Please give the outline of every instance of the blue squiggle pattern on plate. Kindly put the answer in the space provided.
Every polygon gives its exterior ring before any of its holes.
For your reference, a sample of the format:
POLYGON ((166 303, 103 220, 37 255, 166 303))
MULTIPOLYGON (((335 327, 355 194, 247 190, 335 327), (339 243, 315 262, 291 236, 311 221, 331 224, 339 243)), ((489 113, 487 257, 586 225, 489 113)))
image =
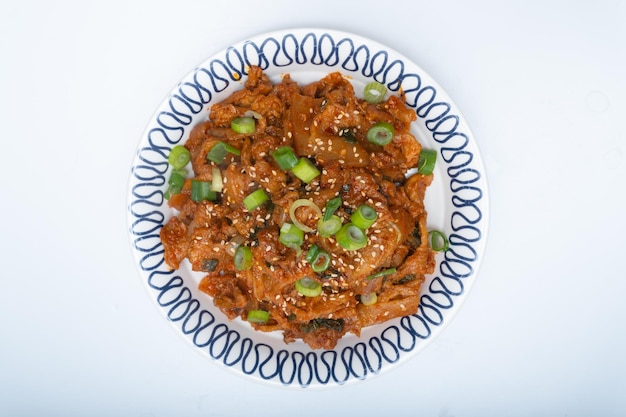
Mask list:
POLYGON ((138 264, 164 313, 197 348, 201 349, 215 360, 244 374, 285 385, 305 387, 318 385, 343 384, 352 380, 362 380, 379 373, 390 364, 394 364, 432 335, 434 330, 444 323, 446 315, 464 293, 466 280, 472 276, 479 257, 476 246, 484 238, 482 173, 469 146, 469 136, 459 129, 460 119, 451 104, 442 99, 436 87, 425 84, 420 74, 407 72, 408 65, 394 53, 341 33, 315 31, 305 32, 293 31, 246 42, 228 49, 198 68, 177 86, 153 120, 138 151, 131 177, 129 204, 130 232, 138 264), (417 314, 404 317, 393 324, 382 325, 377 335, 348 346, 343 345, 332 351, 281 349, 254 340, 237 331, 228 321, 205 309, 177 271, 170 271, 165 264, 159 232, 165 221, 163 192, 166 182, 167 156, 172 146, 184 140, 190 126, 219 93, 231 87, 237 88, 249 65, 294 69, 305 64, 332 68, 382 82, 392 91, 403 90, 408 105, 413 108, 439 146, 440 157, 446 166, 453 209, 450 218, 450 248, 438 265, 438 270, 421 297, 421 304, 417 314))

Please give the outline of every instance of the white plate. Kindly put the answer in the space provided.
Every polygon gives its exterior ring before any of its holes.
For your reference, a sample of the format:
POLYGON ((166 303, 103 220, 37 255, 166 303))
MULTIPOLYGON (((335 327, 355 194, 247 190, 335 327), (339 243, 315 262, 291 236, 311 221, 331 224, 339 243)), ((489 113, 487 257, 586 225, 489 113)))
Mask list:
POLYGON ((241 375, 271 384, 293 387, 321 387, 336 386, 367 379, 400 365, 413 356, 443 330, 468 294, 483 256, 488 224, 488 204, 487 183, 479 151, 471 133, 459 110, 439 85, 418 66, 394 50, 364 37, 333 30, 313 29, 294 29, 265 34, 226 48, 199 65, 174 88, 152 117, 140 141, 132 168, 128 192, 128 220, 131 243, 138 268, 150 296, 167 319, 189 343, 218 365, 241 375), (357 92, 369 81, 376 80, 386 85, 392 93, 403 88, 409 106, 416 109, 418 118, 412 130, 424 147, 437 149, 439 153, 433 184, 427 190, 428 227, 444 231, 449 236, 450 250, 437 256, 436 270, 424 283, 419 313, 364 329, 360 338, 347 334, 332 351, 313 350, 301 342, 285 344, 280 333, 257 332, 241 320, 229 321, 197 287, 203 274, 192 272, 186 263, 178 271, 169 271, 164 261, 159 231, 172 214, 162 196, 166 186, 167 156, 171 147, 186 140, 192 126, 207 118, 209 107, 242 87, 248 65, 260 65, 275 83, 287 72, 299 83, 312 82, 335 70, 350 76, 357 92))

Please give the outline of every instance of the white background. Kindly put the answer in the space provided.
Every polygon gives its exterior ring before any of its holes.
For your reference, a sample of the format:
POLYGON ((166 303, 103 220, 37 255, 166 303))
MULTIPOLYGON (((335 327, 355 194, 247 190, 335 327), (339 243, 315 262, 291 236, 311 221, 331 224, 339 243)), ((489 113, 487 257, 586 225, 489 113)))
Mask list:
POLYGON ((463 416, 617 416, 626 414, 626 266, 624 260, 626 245, 626 3, 622 1, 521 1, 517 3, 444 1, 264 1, 109 1, 103 2, 75 1, 3 1, 0 6, 0 196, 0 415, 5 416, 311 416, 326 415, 463 416), (126 192, 132 159, 146 123, 170 89, 197 64, 231 44, 261 33, 293 27, 324 27, 356 33, 394 48, 429 72, 460 107, 472 130, 483 155, 490 187, 490 229, 485 259, 466 303, 441 335, 404 366, 364 382, 327 390, 286 390, 253 382, 220 369, 191 348, 175 333, 149 298, 132 259, 126 223, 126 192))

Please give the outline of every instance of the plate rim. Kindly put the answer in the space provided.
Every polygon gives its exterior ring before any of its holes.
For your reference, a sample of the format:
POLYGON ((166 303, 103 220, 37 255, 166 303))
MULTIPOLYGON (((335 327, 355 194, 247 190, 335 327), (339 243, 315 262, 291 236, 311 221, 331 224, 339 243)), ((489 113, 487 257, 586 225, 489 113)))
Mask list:
MULTIPOLYGON (((127 220, 128 234, 135 266, 151 299, 173 328, 193 349, 221 369, 225 369, 237 375, 266 385, 293 388, 332 388, 359 381, 365 381, 396 368, 401 364, 414 357, 429 344, 449 325, 467 299, 473 287, 484 258, 489 234, 490 205, 489 198, 489 184, 479 146, 462 112, 443 88, 427 71, 403 54, 377 41, 361 35, 341 30, 312 27, 282 29, 254 35, 226 47, 210 55, 183 76, 158 105, 145 127, 135 149, 135 155, 132 161, 127 190, 127 220), (137 219, 133 215, 132 206, 136 200, 133 194, 133 185, 135 181, 134 171, 140 158, 141 147, 146 141, 150 129, 166 104, 185 81, 191 79, 198 69, 213 62, 221 55, 232 49, 243 48, 246 43, 284 36, 301 33, 313 34, 319 38, 329 34, 332 39, 340 37, 349 39, 377 49, 386 51, 416 69, 428 82, 452 109, 462 127, 468 143, 475 149, 470 162, 479 169, 479 176, 481 211, 478 251, 479 255, 472 265, 472 272, 469 280, 463 282, 463 292, 455 301, 452 309, 446 312, 444 321, 435 327, 434 332, 420 342, 418 348, 412 348, 400 355, 396 361, 384 364, 376 372, 366 372, 363 378, 348 375, 344 381, 334 381, 328 380, 324 383, 297 383, 294 378, 289 382, 279 381, 274 377, 267 379, 257 375, 250 375, 239 369, 207 355, 188 337, 183 334, 181 328, 168 317, 164 308, 155 297, 154 292, 146 280, 145 271, 140 265, 142 260, 137 245, 137 240, 143 238, 132 232, 137 219)), ((309 351, 299 366, 308 362, 307 355, 320 351, 309 351)), ((298 352, 285 345, 285 349, 290 352, 298 352)), ((250 333, 255 335, 259 332, 250 329, 250 333)), ((330 72, 329 66, 320 65, 325 68, 330 72)), ((186 140, 186 136, 182 136, 181 141, 186 140)), ((210 101, 202 107, 211 105, 210 101)))

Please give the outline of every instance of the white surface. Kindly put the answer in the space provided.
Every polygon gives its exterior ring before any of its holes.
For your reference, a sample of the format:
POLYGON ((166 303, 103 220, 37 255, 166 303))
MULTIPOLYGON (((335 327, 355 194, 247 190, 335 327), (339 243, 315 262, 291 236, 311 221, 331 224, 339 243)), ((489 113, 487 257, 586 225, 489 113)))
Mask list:
POLYGON ((31 1, 0 4, 0 119, 4 154, 0 168, 2 191, 0 238, 2 289, 0 296, 0 415, 275 416, 304 416, 360 410, 362 415, 506 416, 617 416, 626 413, 626 303, 626 273, 624 269, 626 190, 626 75, 626 4, 622 1, 574 2, 519 2, 515 5, 486 2, 334 2, 185 2, 111 1, 96 3, 31 1), (145 124, 165 95, 191 68, 228 44, 275 29, 302 26, 324 26, 361 34, 397 49, 431 74, 461 108, 481 148, 490 182, 491 220, 487 254, 469 298, 448 328, 420 354, 398 369, 363 383, 325 391, 286 391, 257 384, 221 370, 196 353, 164 321, 149 298, 134 267, 127 238, 125 197, 130 164, 145 124))

